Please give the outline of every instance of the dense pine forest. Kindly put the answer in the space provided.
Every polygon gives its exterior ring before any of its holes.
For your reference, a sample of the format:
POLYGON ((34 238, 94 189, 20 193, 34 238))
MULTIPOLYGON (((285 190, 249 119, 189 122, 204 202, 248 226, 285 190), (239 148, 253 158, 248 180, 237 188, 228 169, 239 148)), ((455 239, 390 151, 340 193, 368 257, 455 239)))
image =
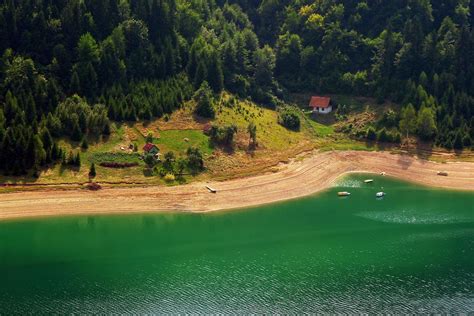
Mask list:
MULTIPOLYGON (((372 97, 380 102, 390 100, 403 106, 401 113, 387 113, 384 124, 389 128, 397 128, 402 135, 410 134, 448 149, 471 148, 474 136, 474 0, 403 0, 397 1, 307 0, 0 0, 0 169, 15 175, 65 158, 56 141, 64 136, 79 143, 85 136, 96 137, 111 134, 111 122, 145 120, 161 117, 174 111, 199 90, 201 95, 216 94, 224 90, 243 98, 249 98, 262 106, 274 108, 285 101, 290 93, 302 91, 324 94, 334 93, 372 97)), ((212 108, 201 111, 205 115, 212 115, 212 108)))

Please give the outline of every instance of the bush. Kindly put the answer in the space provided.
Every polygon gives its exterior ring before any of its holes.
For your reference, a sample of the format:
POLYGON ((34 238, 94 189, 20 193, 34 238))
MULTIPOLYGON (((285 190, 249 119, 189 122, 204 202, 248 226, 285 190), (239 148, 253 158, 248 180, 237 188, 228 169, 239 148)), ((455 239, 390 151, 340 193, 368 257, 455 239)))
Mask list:
POLYGON ((373 127, 369 127, 366 133, 366 137, 368 140, 375 141, 377 138, 377 134, 374 128, 373 127))
POLYGON ((465 135, 465 138, 464 136, 463 141, 464 147, 470 147, 472 145, 472 141, 470 136, 469 135, 465 135))
POLYGON ((173 169, 173 163, 175 160, 175 155, 172 151, 168 151, 164 156, 163 168, 169 172, 171 172, 173 169))
POLYGON ((101 167, 119 169, 128 168, 138 166, 139 164, 135 162, 134 163, 130 163, 124 162, 123 163, 119 162, 103 162, 99 164, 101 167))
POLYGON ((380 122, 380 124, 388 128, 394 127, 398 126, 399 122, 399 117, 397 113, 392 109, 389 109, 385 112, 384 112, 383 116, 380 122))
POLYGON ((237 132, 238 131, 237 126, 232 124, 227 126, 222 127, 216 126, 212 126, 209 134, 212 141, 216 144, 228 146, 231 146, 233 143, 234 137, 237 132))
POLYGON ((393 142, 399 144, 401 143, 401 136, 400 132, 396 132, 394 133, 393 134, 393 142))
POLYGON ((175 181, 175 175, 171 173, 167 173, 164 177, 164 180, 167 182, 171 182, 175 181))
POLYGON ((153 143, 153 134, 150 132, 149 132, 146 137, 145 141, 148 143, 153 143))
POLYGON ((95 178, 96 176, 96 170, 95 165, 96 164, 92 163, 90 168, 89 175, 90 178, 95 178))
POLYGON ((156 161, 155 157, 151 154, 147 154, 146 156, 145 154, 144 160, 148 167, 152 168, 156 163, 156 161))
POLYGON ((188 166, 193 173, 195 173, 204 169, 204 164, 201 152, 198 148, 191 147, 187 149, 188 166))
POLYGON ((81 143, 81 147, 83 150, 87 150, 89 146, 88 143, 86 136, 85 138, 84 136, 81 143))
POLYGON ((382 128, 377 134, 377 140, 380 142, 388 142, 389 140, 389 136, 388 138, 387 132, 385 128, 382 128))
POLYGON ((283 107, 285 108, 279 110, 279 114, 278 123, 283 126, 291 130, 297 131, 301 130, 300 129, 301 124, 299 115, 296 112, 296 110, 291 109, 287 107, 283 107))

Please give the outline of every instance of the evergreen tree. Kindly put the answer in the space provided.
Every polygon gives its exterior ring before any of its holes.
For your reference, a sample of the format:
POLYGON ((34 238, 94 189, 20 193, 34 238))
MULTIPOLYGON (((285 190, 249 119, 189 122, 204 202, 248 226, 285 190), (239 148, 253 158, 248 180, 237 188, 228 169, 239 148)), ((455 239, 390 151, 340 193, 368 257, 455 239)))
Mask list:
POLYGON ((200 116, 209 118, 213 118, 215 115, 215 111, 213 103, 213 99, 212 92, 206 80, 201 85, 199 89, 196 93, 194 99, 196 102, 196 113, 200 116))
POLYGON ((255 145, 257 140, 257 127, 253 121, 251 121, 248 126, 247 129, 248 134, 249 132, 249 146, 251 141, 253 145, 255 145))
POLYGON ((214 51, 211 55, 210 64, 207 73, 207 79, 210 86, 216 94, 223 90, 224 82, 224 77, 222 68, 221 61, 216 51, 214 51))
POLYGON ((87 150, 89 147, 87 139, 87 137, 83 137, 81 144, 81 148, 84 150, 87 150))
POLYGON ((76 70, 74 70, 71 77, 70 86, 70 92, 73 93, 79 93, 81 90, 80 82, 79 77, 76 70))
POLYGON ((90 167, 89 174, 89 178, 95 178, 97 174, 96 175, 96 170, 95 165, 93 162, 90 167))

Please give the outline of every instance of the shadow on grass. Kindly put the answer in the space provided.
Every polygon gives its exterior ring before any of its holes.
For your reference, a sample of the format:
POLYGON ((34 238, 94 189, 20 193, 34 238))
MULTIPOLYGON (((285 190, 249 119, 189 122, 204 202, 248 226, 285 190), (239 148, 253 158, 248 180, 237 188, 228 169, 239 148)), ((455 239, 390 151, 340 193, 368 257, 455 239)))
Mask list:
POLYGON ((331 126, 335 124, 336 123, 336 119, 334 114, 333 113, 327 114, 317 114, 313 113, 309 115, 309 119, 310 119, 322 125, 327 126, 331 126))

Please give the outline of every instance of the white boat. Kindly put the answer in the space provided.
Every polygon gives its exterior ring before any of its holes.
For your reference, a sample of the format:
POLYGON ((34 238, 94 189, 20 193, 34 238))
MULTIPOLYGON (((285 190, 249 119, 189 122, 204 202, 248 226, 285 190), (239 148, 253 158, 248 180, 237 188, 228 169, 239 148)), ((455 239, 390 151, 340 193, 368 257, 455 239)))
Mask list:
POLYGON ((346 191, 342 192, 338 192, 338 196, 342 197, 346 196, 350 196, 352 194, 349 192, 344 192, 346 191))
POLYGON ((385 196, 386 195, 385 192, 378 192, 377 194, 376 192, 376 197, 380 198, 385 196))
POLYGON ((216 192, 217 194, 217 190, 209 186, 206 186, 206 187, 210 192, 215 194, 216 192))
POLYGON ((375 181, 373 179, 368 179, 363 182, 367 183, 365 184, 372 183, 375 181))

